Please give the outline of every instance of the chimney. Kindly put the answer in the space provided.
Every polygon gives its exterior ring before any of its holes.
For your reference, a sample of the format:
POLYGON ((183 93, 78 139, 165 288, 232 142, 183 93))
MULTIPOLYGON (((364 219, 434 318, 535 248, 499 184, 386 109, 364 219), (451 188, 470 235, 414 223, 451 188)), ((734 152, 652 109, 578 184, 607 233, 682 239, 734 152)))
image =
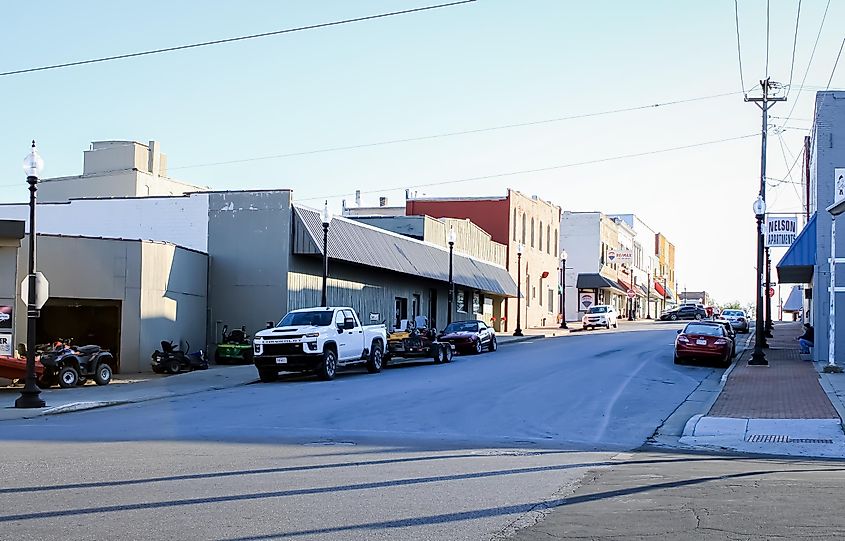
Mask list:
POLYGON ((380 207, 384 207, 387 206, 388 201, 387 197, 379 197, 379 205, 380 207))
POLYGON ((411 195, 411 190, 409 189, 405 189, 405 198, 406 200, 410 199, 411 195))
POLYGON ((154 176, 159 176, 160 172, 161 155, 160 148, 160 143, 156 141, 149 141, 148 148, 149 148, 148 157, 148 164, 147 171, 154 176))
POLYGON ((356 207, 360 207, 361 205, 361 192, 360 190, 356 190, 355 193, 355 203, 356 207))

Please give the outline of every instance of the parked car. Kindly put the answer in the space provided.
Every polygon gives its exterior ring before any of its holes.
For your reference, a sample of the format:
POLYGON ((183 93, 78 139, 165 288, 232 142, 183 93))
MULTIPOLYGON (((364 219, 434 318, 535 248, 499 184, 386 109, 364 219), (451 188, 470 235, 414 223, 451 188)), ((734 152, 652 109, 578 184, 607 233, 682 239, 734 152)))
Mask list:
POLYGON ((729 321, 731 325, 737 332, 748 333, 749 331, 749 319, 744 310, 734 309, 726 309, 721 314, 723 318, 729 321))
POLYGON ((469 320, 467 321, 453 322, 447 325, 439 339, 445 342, 452 344, 458 352, 479 354, 486 350, 491 351, 497 351, 497 342, 494 330, 481 321, 477 320, 469 320))
POLYGON ((679 330, 675 341, 674 364, 680 364, 687 360, 697 359, 704 360, 714 360, 725 366, 729 365, 734 353, 734 343, 721 323, 709 321, 695 321, 687 324, 683 330, 679 330))
POLYGON ((732 352, 732 357, 736 355, 736 333, 729 321, 720 317, 715 317, 706 321, 720 324, 725 330, 727 334, 731 339, 733 343, 732 352))
POLYGON ((315 372, 322 380, 330 380, 335 377, 337 369, 341 367, 365 364, 370 373, 381 372, 387 336, 385 325, 362 325, 356 312, 350 307, 321 307, 296 310, 290 312, 283 317, 276 326, 257 332, 253 341, 255 363, 261 382, 275 381, 281 372, 315 372))
POLYGON ((601 326, 609 329, 618 327, 618 314, 614 307, 607 305, 595 305, 590 307, 582 318, 582 327, 586 330, 601 326))
POLYGON ((660 320, 669 320, 673 321, 678 320, 701 320, 708 317, 706 310, 700 306, 690 305, 683 305, 679 307, 667 310, 660 315, 660 320))

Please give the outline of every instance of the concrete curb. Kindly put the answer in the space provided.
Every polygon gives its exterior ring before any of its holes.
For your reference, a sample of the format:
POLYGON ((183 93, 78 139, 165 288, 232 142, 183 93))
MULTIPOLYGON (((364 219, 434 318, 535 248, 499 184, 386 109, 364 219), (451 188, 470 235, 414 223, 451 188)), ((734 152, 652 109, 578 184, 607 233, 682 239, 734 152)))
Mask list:
POLYGON ((545 339, 547 335, 530 335, 526 336, 509 338, 504 341, 500 341, 500 339, 497 339, 498 346, 505 346, 511 344, 541 339, 545 339))

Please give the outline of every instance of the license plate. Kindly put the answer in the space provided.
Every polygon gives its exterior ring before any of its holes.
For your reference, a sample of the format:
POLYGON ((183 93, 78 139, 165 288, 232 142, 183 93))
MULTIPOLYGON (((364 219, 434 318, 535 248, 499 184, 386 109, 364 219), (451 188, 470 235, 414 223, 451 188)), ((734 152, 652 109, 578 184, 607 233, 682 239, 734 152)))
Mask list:
POLYGON ((696 342, 697 345, 706 345, 707 343, 706 339, 697 339, 696 342))
POLYGON ((277 365, 278 364, 287 364, 287 358, 285 357, 277 357, 275 361, 277 365))

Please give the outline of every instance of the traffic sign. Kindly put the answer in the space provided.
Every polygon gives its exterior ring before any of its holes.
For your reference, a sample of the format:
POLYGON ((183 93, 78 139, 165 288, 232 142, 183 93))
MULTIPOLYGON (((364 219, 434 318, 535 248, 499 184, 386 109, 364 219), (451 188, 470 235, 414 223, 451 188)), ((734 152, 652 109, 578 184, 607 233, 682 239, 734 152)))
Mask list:
POLYGON ((632 289, 628 289, 627 292, 627 296, 630 300, 631 299, 635 298, 636 294, 634 290, 632 289))
POLYGON ((768 296, 770 297, 774 297, 775 293, 775 289, 771 287, 770 287, 768 291, 768 296))
MULTIPOLYGON (((49 298, 49 283, 44 275, 39 271, 35 271, 35 285, 36 295, 34 300, 35 308, 40 310, 49 298)), ((21 297, 24 303, 29 305, 29 284, 30 276, 28 276, 21 282, 21 297)))

